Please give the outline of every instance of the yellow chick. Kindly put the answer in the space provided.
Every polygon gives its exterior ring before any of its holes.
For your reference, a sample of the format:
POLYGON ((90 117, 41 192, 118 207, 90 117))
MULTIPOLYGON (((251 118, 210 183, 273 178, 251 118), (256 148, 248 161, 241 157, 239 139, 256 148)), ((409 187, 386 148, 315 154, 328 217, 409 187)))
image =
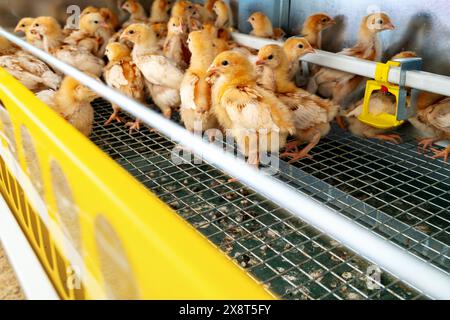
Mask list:
POLYGON ((151 14, 149 19, 150 23, 162 23, 160 22, 167 23, 169 20, 170 16, 170 12, 172 4, 172 1, 166 0, 154 0, 151 6, 151 11, 150 9, 151 14))
POLYGON ((189 1, 181 0, 175 3, 172 9, 172 17, 176 17, 182 19, 187 28, 187 32, 189 33, 193 31, 200 30, 202 26, 201 17, 199 8, 189 1))
POLYGON ((148 21, 148 17, 143 6, 136 0, 127 0, 122 4, 121 9, 129 13, 130 15, 129 19, 127 21, 123 23, 122 28, 125 28, 132 24, 139 23, 147 23, 148 21))
POLYGON ((306 38, 310 44, 314 49, 322 49, 322 31, 327 29, 336 24, 336 22, 333 18, 328 15, 324 13, 318 13, 310 16, 306 19, 303 25, 301 32, 302 37, 306 38))
POLYGON ((96 76, 102 76, 104 64, 103 60, 97 57, 84 48, 75 46, 76 45, 63 44, 63 35, 61 27, 54 17, 38 17, 33 23, 29 31, 40 40, 43 41, 44 46, 44 50, 53 55, 57 58, 75 67, 84 72, 90 73, 96 76))
POLYGON ((154 103, 161 109, 165 117, 171 118, 173 108, 178 108, 180 104, 180 96, 179 92, 184 73, 176 65, 173 61, 160 54, 155 33, 148 25, 142 24, 133 24, 124 30, 121 39, 130 41, 134 44, 132 56, 134 62, 142 73, 147 83, 146 83, 154 103))
POLYGON ((61 84, 61 87, 58 91, 54 92, 48 90, 37 94, 37 97, 40 99, 67 121, 83 134, 88 137, 91 135, 93 126, 94 116, 94 111, 90 103, 97 97, 97 94, 81 84, 73 78, 66 76, 61 84))
POLYGON ((214 46, 212 37, 206 30, 190 32, 188 41, 190 50, 192 54, 190 66, 186 72, 182 81, 180 90, 181 102, 181 108, 180 110, 181 118, 187 130, 191 131, 198 130, 205 131, 214 128, 218 128, 218 123, 216 118, 211 109, 211 89, 210 84, 206 81, 208 69, 215 57, 217 52, 214 46))
POLYGON ((300 66, 299 59, 304 55, 305 45, 305 39, 308 43, 308 46, 313 47, 309 43, 306 38, 298 37, 291 37, 284 42, 283 47, 284 51, 287 56, 289 65, 289 79, 293 79, 299 70, 300 66))
POLYGON ((226 29, 234 27, 233 26, 233 19, 231 11, 228 5, 222 0, 217 0, 213 6, 213 10, 217 17, 215 21, 215 25, 218 29, 222 28, 226 29))
POLYGON ((21 19, 15 28, 14 32, 17 33, 21 32, 25 34, 25 40, 36 47, 42 49, 43 47, 42 41, 40 41, 30 33, 30 29, 33 23, 34 19, 34 18, 27 17, 21 19))
MULTIPOLYGON (((384 13, 375 13, 364 17, 361 23, 358 42, 354 47, 344 50, 338 54, 374 61, 377 60, 381 54, 378 42, 378 33, 387 30, 391 30, 395 29, 389 16, 384 13)), ((312 93, 318 93, 327 98, 332 98, 336 103, 340 103, 365 80, 363 77, 336 70, 325 68, 320 68, 318 72, 311 79, 308 84, 308 91, 312 93)))
POLYGON ((106 46, 113 31, 102 15, 99 12, 82 15, 80 21, 79 29, 71 33, 64 41, 65 43, 85 49, 98 57, 103 57, 106 46))
POLYGON ((250 34, 257 37, 268 38, 277 40, 282 39, 285 33, 282 29, 278 28, 274 29, 271 20, 262 12, 255 12, 249 17, 248 21, 251 25, 253 29, 250 34))
POLYGON ((212 85, 212 96, 213 110, 222 127, 230 130, 243 154, 248 157, 248 164, 258 167, 260 160, 261 152, 278 152, 280 148, 284 146, 289 133, 293 134, 295 130, 290 111, 273 93, 257 85, 254 68, 245 55, 239 52, 231 51, 225 51, 217 56, 208 70, 209 81, 212 85))
MULTIPOLYGON (((429 148, 432 144, 436 142, 450 139, 450 98, 446 98, 438 102, 427 107, 424 107, 419 105, 417 115, 408 121, 421 132, 423 138, 419 143, 419 147, 424 151, 429 148)), ((430 149, 434 152, 434 159, 442 158, 446 162, 448 162, 450 151, 450 146, 446 146, 442 151, 434 148, 430 149)))
MULTIPOLYGON (((118 90, 129 97, 143 103, 145 102, 145 95, 144 91, 145 85, 144 79, 136 65, 132 62, 131 53, 128 47, 124 44, 116 42, 108 45, 105 52, 109 62, 104 71, 104 78, 108 86, 118 90)), ((113 113, 105 124, 106 126, 115 120, 119 122, 122 121, 119 115, 120 108, 116 105, 112 104, 113 113)), ((133 123, 127 123, 127 126, 130 126, 130 130, 139 130, 141 121, 137 120, 133 123)))
POLYGON ((172 17, 169 21, 167 26, 168 32, 164 45, 163 50, 164 55, 168 58, 175 62, 178 67, 183 70, 187 69, 189 64, 190 56, 189 50, 186 43, 187 39, 186 28, 183 22, 183 19, 178 17, 172 17))
MULTIPOLYGON (((269 74, 263 73, 267 79, 261 79, 265 88, 273 91, 276 95, 291 111, 291 115, 295 125, 296 131, 295 135, 298 140, 288 144, 286 152, 280 156, 284 157, 291 157, 291 162, 306 157, 310 157, 309 152, 313 148, 318 144, 321 138, 328 134, 331 128, 330 123, 336 115, 339 107, 329 101, 308 93, 307 91, 296 87, 295 83, 289 78, 289 62, 283 48, 277 45, 267 45, 260 49, 258 56, 259 60, 255 63, 267 69, 269 74), (309 143, 306 147, 300 151, 296 150, 299 143, 309 143)), ((300 38, 303 42, 303 55, 314 52, 314 50, 305 38, 300 38)))

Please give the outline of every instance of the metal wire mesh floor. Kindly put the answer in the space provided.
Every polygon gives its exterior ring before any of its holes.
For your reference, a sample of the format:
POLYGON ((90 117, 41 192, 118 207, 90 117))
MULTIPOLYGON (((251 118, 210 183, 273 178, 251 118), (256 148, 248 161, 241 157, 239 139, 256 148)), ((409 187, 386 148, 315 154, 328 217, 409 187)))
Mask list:
MULTIPOLYGON (((275 293, 286 299, 420 299, 425 297, 385 272, 381 272, 381 282, 371 282, 368 276, 373 270, 370 262, 359 256, 256 193, 237 183, 228 183, 228 176, 210 165, 185 163, 176 166, 170 159, 175 144, 163 136, 145 129, 130 135, 122 123, 103 126, 111 111, 109 103, 98 99, 94 104, 96 119, 92 140, 115 160, 208 238, 275 293)), ((282 162, 277 178, 373 231, 448 273, 450 269, 450 167, 441 161, 418 155, 415 142, 409 138, 399 146, 355 138, 347 133, 335 130, 312 151, 313 159, 304 159, 292 165, 282 162)))

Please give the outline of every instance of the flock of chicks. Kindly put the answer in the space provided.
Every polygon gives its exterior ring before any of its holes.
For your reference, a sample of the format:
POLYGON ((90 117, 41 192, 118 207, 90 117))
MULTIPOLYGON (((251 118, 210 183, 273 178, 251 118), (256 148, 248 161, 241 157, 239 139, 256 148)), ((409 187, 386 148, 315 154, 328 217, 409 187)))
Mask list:
MULTIPOLYGON (((284 148, 283 157, 289 157, 291 161, 310 156, 309 153, 330 130, 330 123, 336 118, 341 126, 346 126, 354 135, 400 143, 400 137, 383 130, 371 127, 359 121, 358 116, 362 110, 362 100, 343 110, 340 104, 366 79, 356 75, 317 66, 310 66, 311 76, 307 88, 299 88, 293 80, 300 68, 299 58, 322 48, 321 32, 336 23, 331 16, 321 13, 312 15, 305 22, 300 36, 287 39, 283 45, 268 45, 255 52, 234 42, 231 37, 233 21, 230 8, 223 0, 207 0, 203 6, 183 0, 172 3, 166 0, 155 0, 152 4, 150 18, 138 0, 126 0, 119 7, 130 14, 129 19, 122 24, 110 9, 90 7, 84 8, 77 27, 68 23, 63 29, 53 17, 23 18, 17 26, 15 32, 24 32, 26 41, 67 63, 97 78, 103 78, 107 85, 142 103, 149 97, 168 119, 174 110, 179 110, 183 124, 192 132, 200 122, 203 132, 212 129, 229 130, 251 165, 258 166, 260 151, 276 152, 284 148), (256 135, 256 147, 249 142, 249 133, 256 135), (285 143, 289 135, 296 136, 296 141, 285 143), (298 145, 307 143, 300 151, 298 145)), ((40 60, 0 38, 0 64, 45 102, 85 135, 89 136, 92 130, 93 110, 90 103, 97 95, 70 77, 64 78, 40 60)), ((437 141, 450 138, 450 99, 423 91, 419 99, 417 115, 409 121, 427 137, 419 143, 425 150, 437 141)), ((364 17, 361 23, 358 42, 351 48, 343 50, 340 54, 375 61, 381 55, 377 40, 377 34, 386 30, 393 30, 394 26, 386 13, 376 13, 364 17)), ((274 28, 269 18, 259 11, 251 15, 248 21, 253 27, 252 35, 272 39, 280 39, 285 35, 281 29, 274 28)), ((371 98, 371 110, 375 113, 395 113, 395 97, 380 91, 371 98)), ((122 121, 119 107, 113 104, 113 113, 105 125, 115 121, 122 121)), ((442 151, 433 149, 435 158, 442 157, 447 161, 450 151, 450 146, 442 151)), ((137 120, 126 124, 132 130, 139 130, 141 122, 137 120)), ((414 57, 414 52, 402 52, 392 59, 414 57)))

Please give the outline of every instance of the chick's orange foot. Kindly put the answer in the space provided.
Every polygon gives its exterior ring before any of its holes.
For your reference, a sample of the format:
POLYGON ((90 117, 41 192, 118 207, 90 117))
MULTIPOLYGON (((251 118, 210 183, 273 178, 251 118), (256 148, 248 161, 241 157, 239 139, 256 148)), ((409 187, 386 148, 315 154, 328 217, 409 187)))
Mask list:
POLYGON ((126 127, 129 127, 129 131, 131 135, 134 131, 139 131, 141 127, 141 122, 138 120, 134 121, 136 122, 130 122, 126 123, 126 127))
POLYGON ((300 151, 294 152, 285 152, 280 155, 280 158, 290 158, 288 162, 290 164, 291 164, 296 161, 301 159, 306 158, 312 159, 313 157, 309 153, 310 150, 305 150, 308 148, 305 148, 300 151))
POLYGON ((441 158, 444 159, 444 162, 448 162, 449 158, 450 150, 450 146, 447 146, 445 149, 441 150, 435 149, 433 148, 431 149, 434 154, 435 155, 431 158, 433 159, 437 159, 441 158))
POLYGON ((390 142, 394 144, 398 144, 402 143, 402 139, 400 135, 394 134, 377 134, 379 135, 375 135, 374 138, 379 140, 382 142, 390 142))
POLYGON ((122 123, 123 121, 124 120, 120 117, 118 112, 114 112, 110 117, 104 124, 105 126, 110 124, 115 121, 119 123, 122 123))
POLYGON ((427 139, 423 139, 418 142, 418 152, 421 153, 423 152, 424 154, 436 141, 436 139, 432 138, 425 138, 427 139))

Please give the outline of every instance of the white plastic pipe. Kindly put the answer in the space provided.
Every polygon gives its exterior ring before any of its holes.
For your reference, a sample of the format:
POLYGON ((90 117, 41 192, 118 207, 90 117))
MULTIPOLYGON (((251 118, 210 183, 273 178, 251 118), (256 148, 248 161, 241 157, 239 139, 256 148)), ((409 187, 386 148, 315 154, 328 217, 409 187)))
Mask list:
MULTIPOLYGON (((369 61, 352 57, 341 55, 320 50, 316 50, 316 54, 307 54, 300 60, 331 68, 373 79, 375 74, 376 62, 369 61)), ((406 76, 406 86, 447 96, 450 96, 450 77, 435 74, 422 71, 407 71, 406 76)), ((232 35, 234 40, 242 45, 258 49, 268 44, 278 44, 282 46, 283 42, 259 38, 240 33, 233 33, 232 35)), ((396 67, 391 67, 388 80, 392 83, 398 84, 400 77, 400 68, 396 67)))
POLYGON ((428 296, 437 299, 450 299, 450 276, 441 270, 429 264, 378 235, 366 229, 347 218, 331 210, 320 203, 273 178, 262 174, 226 152, 222 149, 207 143, 174 122, 149 109, 141 104, 112 89, 48 54, 40 50, 0 28, 0 34, 41 59, 68 75, 73 77, 109 101, 117 104, 124 110, 173 140, 189 148, 195 153, 202 156, 208 162, 232 176, 314 227, 327 234, 349 248, 428 296))

